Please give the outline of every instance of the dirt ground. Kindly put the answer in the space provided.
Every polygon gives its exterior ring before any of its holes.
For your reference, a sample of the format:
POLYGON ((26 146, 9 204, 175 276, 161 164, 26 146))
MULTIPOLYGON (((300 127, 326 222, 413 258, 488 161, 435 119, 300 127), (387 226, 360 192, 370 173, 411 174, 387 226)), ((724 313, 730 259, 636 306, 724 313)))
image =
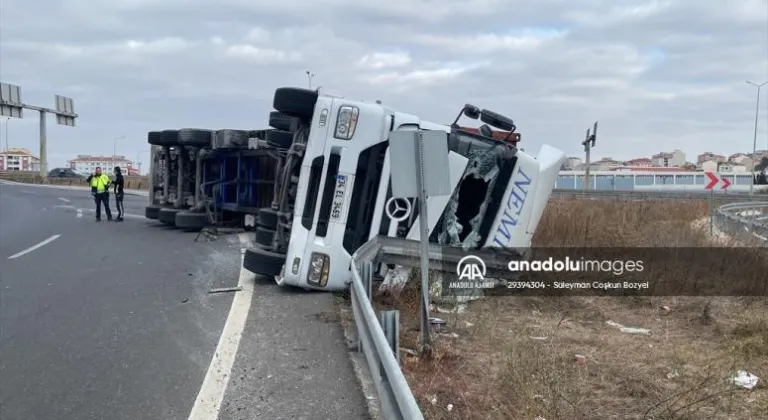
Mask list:
MULTIPOLYGON (((768 418, 768 297, 540 297, 498 296, 471 302, 464 313, 432 313, 447 323, 436 336, 432 352, 419 357, 402 350, 403 369, 427 419, 599 420, 606 419, 732 419, 747 420, 768 418), (733 385, 728 380, 740 369, 761 377, 758 386, 750 391, 733 385), (621 332, 620 326, 649 329, 650 335, 621 332)), ((607 202, 580 200, 551 200, 534 239, 534 246, 608 246, 612 247, 663 246, 724 246, 722 241, 713 245, 707 229, 692 228, 694 222, 708 215, 707 202, 607 202)), ((377 295, 376 305, 380 308, 396 307, 402 311, 401 347, 416 350, 418 337, 418 282, 412 282, 404 290, 377 295)))

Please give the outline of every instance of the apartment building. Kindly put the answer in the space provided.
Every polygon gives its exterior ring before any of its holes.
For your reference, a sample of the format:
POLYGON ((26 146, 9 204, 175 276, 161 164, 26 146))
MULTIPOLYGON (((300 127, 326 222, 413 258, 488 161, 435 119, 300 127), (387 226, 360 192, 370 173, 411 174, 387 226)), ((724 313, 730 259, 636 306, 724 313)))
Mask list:
POLYGON ((0 153, 0 171, 38 172, 40 169, 40 159, 32 154, 28 149, 22 148, 10 148, 1 152, 0 153))
POLYGON ((138 175, 138 170, 134 167, 134 163, 123 155, 108 156, 78 155, 76 158, 68 161, 69 167, 75 172, 83 175, 87 175, 93 173, 96 167, 102 168, 102 171, 111 174, 116 166, 121 168, 124 174, 129 175, 138 175))

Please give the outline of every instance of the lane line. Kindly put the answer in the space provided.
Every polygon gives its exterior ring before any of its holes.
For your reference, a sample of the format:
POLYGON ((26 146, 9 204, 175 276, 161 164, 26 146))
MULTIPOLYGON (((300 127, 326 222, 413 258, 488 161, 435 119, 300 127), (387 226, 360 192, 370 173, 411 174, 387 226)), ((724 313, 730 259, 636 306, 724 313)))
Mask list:
POLYGON ((758 233, 752 233, 753 235, 754 236, 764 241, 768 241, 768 238, 762 236, 757 234, 758 233))
POLYGON ((241 265, 238 283, 242 288, 241 292, 236 292, 218 344, 196 400, 189 416, 188 420, 218 420, 225 392, 230 379, 233 366, 252 301, 255 275, 242 267, 242 259, 244 258, 245 248, 241 248, 241 265))
POLYGON ((65 198, 61 197, 57 197, 58 199, 59 200, 60 200, 66 203, 71 203, 71 201, 65 198))
POLYGON ((14 259, 20 257, 41 247, 47 244, 52 242, 57 239, 62 235, 57 234, 52 236, 37 244, 7 258, 10 259, 14 259))
MULTIPOLYGON (((95 209, 91 209, 77 208, 78 218, 82 217, 83 212, 95 213, 95 209)), ((124 213, 122 217, 127 218, 144 219, 147 217, 140 215, 126 213, 124 213)), ((115 210, 113 209, 112 208, 113 214, 116 214, 115 210)))

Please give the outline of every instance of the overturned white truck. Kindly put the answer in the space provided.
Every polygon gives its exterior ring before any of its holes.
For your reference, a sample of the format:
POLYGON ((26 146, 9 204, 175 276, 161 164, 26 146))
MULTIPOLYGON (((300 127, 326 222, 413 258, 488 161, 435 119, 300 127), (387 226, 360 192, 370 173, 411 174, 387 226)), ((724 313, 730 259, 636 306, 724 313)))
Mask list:
POLYGON ((397 111, 379 103, 356 101, 299 88, 279 88, 275 93, 270 125, 276 129, 267 132, 267 143, 280 143, 288 147, 278 155, 278 173, 272 205, 259 211, 256 234, 257 246, 246 251, 243 267, 255 273, 274 277, 278 284, 330 291, 346 289, 351 278, 350 267, 351 255, 368 240, 378 235, 419 239, 418 204, 412 201, 411 217, 395 223, 385 214, 385 205, 392 196, 390 172, 397 170, 398 162, 389 162, 388 141, 391 132, 397 130, 443 130, 449 150, 450 176, 454 191, 452 196, 429 198, 430 241, 445 245, 473 249, 481 247, 527 247, 542 215, 565 157, 561 151, 545 145, 536 158, 517 149, 512 139, 518 139, 512 119, 467 104, 452 125, 427 122, 414 115, 397 111), (478 129, 461 128, 457 123, 462 115, 485 123, 478 129), (499 135, 490 126, 503 130, 504 140, 499 135))

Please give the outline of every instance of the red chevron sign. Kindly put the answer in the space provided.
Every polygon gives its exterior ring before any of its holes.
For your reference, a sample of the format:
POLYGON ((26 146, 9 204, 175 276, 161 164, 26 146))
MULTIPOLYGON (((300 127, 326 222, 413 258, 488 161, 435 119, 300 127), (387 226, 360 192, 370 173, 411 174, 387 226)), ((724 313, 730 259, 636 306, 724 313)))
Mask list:
POLYGON ((705 172, 706 177, 709 179, 709 183, 705 186, 705 190, 712 190, 721 180, 723 183, 721 189, 726 189, 732 184, 728 179, 720 177, 718 174, 711 172, 705 172))

